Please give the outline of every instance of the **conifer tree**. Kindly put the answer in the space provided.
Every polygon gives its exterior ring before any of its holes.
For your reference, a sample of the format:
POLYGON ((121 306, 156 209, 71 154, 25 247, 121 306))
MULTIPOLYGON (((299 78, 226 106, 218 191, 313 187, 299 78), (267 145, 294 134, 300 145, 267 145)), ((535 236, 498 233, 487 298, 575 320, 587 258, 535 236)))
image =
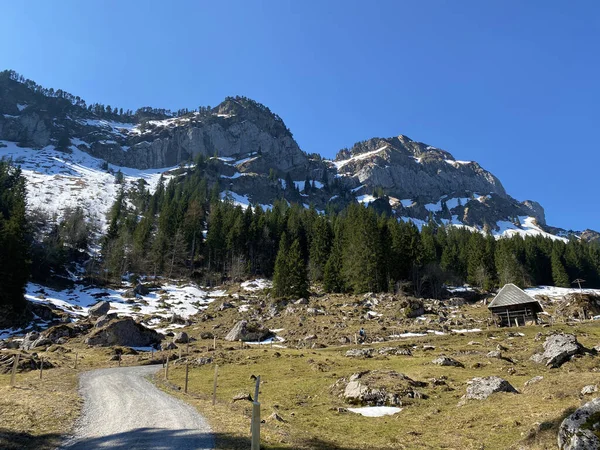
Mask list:
POLYGON ((21 170, 5 160, 0 160, 0 306, 7 306, 17 313, 23 310, 25 306, 24 291, 29 275, 30 264, 29 259, 29 247, 27 235, 27 222, 25 214, 26 194, 25 179, 22 175, 21 170))
POLYGON ((570 287, 569 278, 562 261, 562 259, 558 251, 559 250, 553 250, 551 258, 552 275, 555 286, 562 287, 570 287))

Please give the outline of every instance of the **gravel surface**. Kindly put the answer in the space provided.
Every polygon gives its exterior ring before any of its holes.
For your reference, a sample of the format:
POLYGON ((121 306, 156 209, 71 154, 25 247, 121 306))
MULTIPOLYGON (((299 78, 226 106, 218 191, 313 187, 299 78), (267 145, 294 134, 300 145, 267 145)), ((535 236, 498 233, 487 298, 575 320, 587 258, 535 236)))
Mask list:
POLYGON ((80 387, 84 402, 82 416, 78 422, 73 437, 66 442, 62 448, 81 450, 106 448, 123 450, 128 449, 160 449, 209 450, 215 446, 209 425, 197 412, 194 408, 159 390, 145 378, 153 374, 158 370, 159 366, 144 366, 104 369, 83 373, 80 379, 80 387))

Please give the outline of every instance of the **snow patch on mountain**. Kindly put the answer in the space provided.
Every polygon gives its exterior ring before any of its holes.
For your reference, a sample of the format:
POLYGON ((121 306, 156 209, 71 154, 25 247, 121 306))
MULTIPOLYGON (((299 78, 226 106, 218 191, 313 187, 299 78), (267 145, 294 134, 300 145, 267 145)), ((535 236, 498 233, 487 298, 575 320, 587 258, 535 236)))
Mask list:
MULTIPOLYGON (((60 217, 61 213, 68 208, 82 207, 89 219, 99 224, 103 229, 106 225, 106 215, 115 200, 121 185, 115 183, 115 176, 101 169, 104 161, 93 157, 74 146, 70 147, 70 153, 60 151, 51 146, 42 149, 22 148, 14 142, 0 140, 0 158, 12 159, 15 164, 20 166, 27 181, 27 198, 28 208, 44 211, 50 215, 56 214, 60 217)), ((124 176, 123 187, 132 187, 140 178, 145 181, 150 192, 154 192, 161 174, 166 169, 156 169, 142 170, 108 165, 114 172, 121 171, 124 176)))

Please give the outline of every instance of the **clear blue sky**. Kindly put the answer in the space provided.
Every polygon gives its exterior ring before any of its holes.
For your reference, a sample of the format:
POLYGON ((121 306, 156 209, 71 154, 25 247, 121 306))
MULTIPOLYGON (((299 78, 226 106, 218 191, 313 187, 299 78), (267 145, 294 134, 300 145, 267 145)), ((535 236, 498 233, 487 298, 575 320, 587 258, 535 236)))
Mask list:
POLYGON ((364 138, 403 135, 450 151, 457 159, 475 160, 500 178, 508 192, 519 200, 534 199, 545 207, 549 224, 573 229, 600 228, 598 173, 600 160, 597 135, 600 119, 600 1, 529 1, 347 1, 137 1, 2 1, 0 24, 0 63, 46 86, 63 89, 88 100, 132 109, 146 105, 173 109, 217 104, 227 95, 245 95, 266 104, 283 118, 303 150, 333 157, 336 151, 364 138))

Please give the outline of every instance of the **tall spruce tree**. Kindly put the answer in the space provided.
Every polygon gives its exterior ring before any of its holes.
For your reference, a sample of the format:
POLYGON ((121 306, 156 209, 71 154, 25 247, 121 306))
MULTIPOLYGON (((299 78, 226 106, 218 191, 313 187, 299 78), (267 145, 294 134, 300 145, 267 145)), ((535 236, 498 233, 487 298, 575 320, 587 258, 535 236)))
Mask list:
POLYGON ((26 202, 26 190, 25 179, 22 175, 21 170, 5 160, 0 160, 0 306, 5 306, 13 312, 17 313, 23 310, 25 306, 24 292, 29 275, 30 264, 29 259, 29 246, 27 236, 27 224, 25 212, 26 202))

